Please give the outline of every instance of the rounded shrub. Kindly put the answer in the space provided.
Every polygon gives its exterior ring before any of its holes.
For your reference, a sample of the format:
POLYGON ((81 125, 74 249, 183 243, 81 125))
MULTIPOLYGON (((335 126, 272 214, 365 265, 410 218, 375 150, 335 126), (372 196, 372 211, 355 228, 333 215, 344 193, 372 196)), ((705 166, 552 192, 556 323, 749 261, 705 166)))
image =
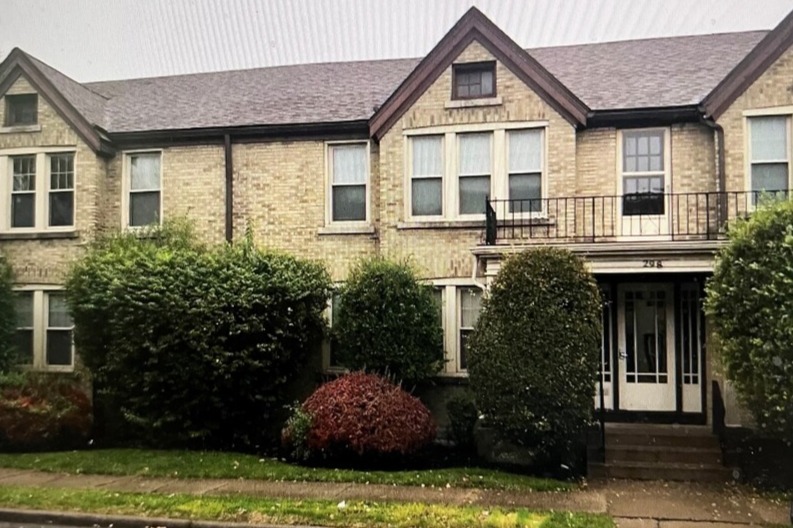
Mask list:
POLYGON ((144 237, 133 234, 117 234, 97 244, 74 267, 67 282, 67 294, 75 324, 75 342, 98 387, 100 396, 122 415, 130 436, 150 445, 247 449, 277 443, 277 431, 272 428, 288 399, 287 390, 300 371, 310 350, 318 350, 325 327, 323 316, 330 290, 329 276, 320 265, 285 255, 258 250, 248 241, 209 249, 195 243, 182 228, 167 226, 144 237))
POLYGON ((350 369, 379 373, 410 384, 418 383, 438 373, 443 365, 443 336, 438 307, 430 286, 420 283, 415 271, 407 264, 376 258, 359 262, 350 273, 348 280, 341 290, 341 305, 334 315, 334 331, 339 347, 339 362, 350 369))
POLYGON ((554 462, 572 455, 591 417, 601 342, 601 310, 600 297, 596 283, 579 258, 564 250, 549 248, 524 251, 505 260, 490 289, 470 342, 468 373, 478 408, 484 417, 484 424, 506 439, 530 450, 539 462, 554 462))
MULTIPOLYGON (((304 437, 307 451, 311 457, 347 458, 351 455, 363 459, 392 458, 415 454, 434 440, 436 433, 436 426, 428 409, 417 399, 393 383, 378 375, 359 372, 354 372, 322 385, 303 404, 300 410, 310 416, 310 425, 304 437)), ((290 431, 295 423, 288 423, 284 436, 287 440, 301 437, 298 431, 290 431)), ((296 417, 296 423, 302 424, 302 417, 296 417)))
POLYGON ((16 329, 16 318, 13 293, 12 288, 13 281, 12 276, 12 269, 6 259, 0 253, 0 373, 7 373, 14 367, 16 360, 16 351, 14 342, 14 338, 16 329))
POLYGON ((65 449, 72 449, 86 446, 91 431, 92 421, 92 407, 84 387, 78 380, 64 375, 52 375, 32 373, 21 373, 3 376, 0 380, 0 447, 6 450, 19 451, 65 449))
POLYGON ((719 253, 713 275, 707 284, 706 311, 717 335, 727 376, 732 382, 740 399, 751 413, 763 434, 792 442, 793 436, 793 202, 785 201, 760 207, 746 220, 739 221, 729 227, 729 242, 719 253))

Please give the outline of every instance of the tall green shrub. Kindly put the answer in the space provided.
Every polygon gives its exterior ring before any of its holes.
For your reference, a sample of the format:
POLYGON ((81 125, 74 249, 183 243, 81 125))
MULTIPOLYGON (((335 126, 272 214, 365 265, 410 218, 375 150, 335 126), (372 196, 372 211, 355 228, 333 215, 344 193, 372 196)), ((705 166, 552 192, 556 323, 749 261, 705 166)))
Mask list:
POLYGON ((570 456, 590 419, 600 351, 601 310, 599 294, 596 283, 579 258, 564 250, 544 248, 524 252, 506 260, 490 289, 470 342, 468 373, 479 411, 484 415, 484 424, 494 429, 505 438, 534 452, 539 460, 556 460, 570 456))
POLYGON ((354 267, 341 291, 341 305, 334 315, 334 329, 339 347, 339 362, 352 370, 363 370, 388 375, 411 385, 435 375, 443 365, 443 338, 438 306, 433 296, 431 287, 421 283, 413 269, 407 263, 399 263, 380 258, 361 261, 354 267))
POLYGON ((320 265, 285 255, 261 251, 248 242, 208 249, 196 244, 182 227, 167 226, 142 236, 118 233, 94 245, 72 270, 67 282, 68 298, 75 323, 75 341, 84 361, 94 375, 103 396, 119 409, 137 437, 155 445, 250 448, 268 441, 271 418, 286 404, 284 390, 302 367, 308 351, 320 343, 324 327, 323 313, 330 290, 329 276, 320 265))
POLYGON ((729 243, 719 253, 713 275, 707 284, 706 310, 718 336, 727 376, 733 383, 740 398, 754 417, 761 430, 767 434, 791 441, 793 437, 793 202, 786 201, 761 207, 747 220, 739 221, 730 226, 729 243))
POLYGON ((14 340, 16 328, 16 319, 14 301, 12 286, 13 282, 11 266, 4 257, 0 253, 0 374, 9 372, 13 367, 16 361, 16 352, 14 340))

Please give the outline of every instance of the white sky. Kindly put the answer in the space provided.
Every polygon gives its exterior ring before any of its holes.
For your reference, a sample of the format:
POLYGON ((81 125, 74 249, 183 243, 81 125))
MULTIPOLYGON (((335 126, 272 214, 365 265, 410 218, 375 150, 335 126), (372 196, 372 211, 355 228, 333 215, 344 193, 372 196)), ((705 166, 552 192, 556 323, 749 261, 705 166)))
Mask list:
POLYGON ((477 6, 523 47, 530 47, 664 36, 712 33, 773 28, 793 7, 793 0, 0 0, 0 58, 17 46, 79 81, 102 80, 245 68, 297 63, 423 56, 472 4, 477 6))

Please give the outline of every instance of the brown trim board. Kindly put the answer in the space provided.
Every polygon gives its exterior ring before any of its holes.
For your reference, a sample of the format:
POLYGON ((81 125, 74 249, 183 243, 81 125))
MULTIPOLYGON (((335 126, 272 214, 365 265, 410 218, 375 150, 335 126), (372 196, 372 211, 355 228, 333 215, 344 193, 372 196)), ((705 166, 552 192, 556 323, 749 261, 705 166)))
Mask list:
POLYGON ((509 69, 572 124, 578 126, 585 125, 589 108, 555 77, 476 8, 472 7, 425 57, 391 95, 369 121, 371 135, 379 140, 383 135, 412 105, 431 84, 446 70, 466 47, 476 40, 491 52, 497 60, 509 69))

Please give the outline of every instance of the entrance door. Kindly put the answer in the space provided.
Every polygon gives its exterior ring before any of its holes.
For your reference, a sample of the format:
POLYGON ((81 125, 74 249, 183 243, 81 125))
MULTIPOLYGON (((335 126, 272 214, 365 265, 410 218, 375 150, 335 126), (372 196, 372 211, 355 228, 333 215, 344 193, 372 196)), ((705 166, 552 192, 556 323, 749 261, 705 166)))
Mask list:
POLYGON ((675 353, 673 288, 668 284, 651 284, 627 284, 620 287, 618 312, 619 380, 619 400, 621 409, 635 411, 676 411, 675 378, 675 353))

